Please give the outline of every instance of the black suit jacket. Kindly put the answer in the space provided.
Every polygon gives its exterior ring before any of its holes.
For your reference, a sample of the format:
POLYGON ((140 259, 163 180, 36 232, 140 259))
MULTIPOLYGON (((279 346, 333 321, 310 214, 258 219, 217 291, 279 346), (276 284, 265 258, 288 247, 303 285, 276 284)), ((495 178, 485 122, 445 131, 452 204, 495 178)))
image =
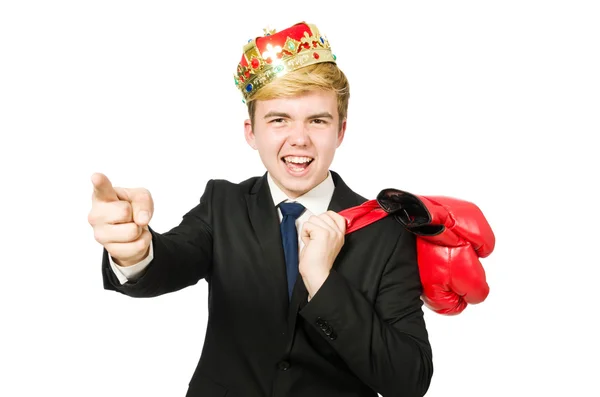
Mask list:
MULTIPOLYGON (((184 215, 180 224, 162 235, 151 229, 155 257, 141 278, 121 286, 110 267, 106 250, 102 262, 104 287, 134 297, 150 297, 176 291, 205 279, 209 286, 209 315, 203 350, 199 362, 190 382, 187 397, 372 397, 377 395, 405 397, 424 396, 429 386, 433 372, 432 355, 420 297, 422 291, 416 259, 415 237, 406 231, 391 216, 346 236, 345 242, 326 281, 310 301, 301 276, 297 281, 290 304, 288 297, 285 264, 278 217, 265 174, 237 184, 222 180, 210 180, 197 206, 184 215)), ((335 211, 362 204, 366 199, 353 192, 336 173, 332 172, 335 188, 329 209, 335 211)))

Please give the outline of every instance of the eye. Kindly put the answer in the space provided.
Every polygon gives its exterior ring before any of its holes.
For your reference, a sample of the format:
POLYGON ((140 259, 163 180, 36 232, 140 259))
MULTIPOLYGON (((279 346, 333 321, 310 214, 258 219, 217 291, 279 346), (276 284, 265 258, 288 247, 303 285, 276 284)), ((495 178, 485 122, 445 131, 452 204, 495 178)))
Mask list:
POLYGON ((282 123, 286 120, 283 118, 275 118, 277 119, 273 119, 268 123, 273 123, 277 124, 280 123, 282 123))
POLYGON ((312 122, 316 124, 327 124, 327 121, 323 119, 313 119, 312 122))

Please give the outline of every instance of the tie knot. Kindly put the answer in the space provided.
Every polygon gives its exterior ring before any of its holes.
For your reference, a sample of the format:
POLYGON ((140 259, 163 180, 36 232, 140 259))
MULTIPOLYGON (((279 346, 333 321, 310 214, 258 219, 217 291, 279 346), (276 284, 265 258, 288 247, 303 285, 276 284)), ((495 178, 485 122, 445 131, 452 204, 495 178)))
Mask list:
POLYGON ((294 218, 298 218, 303 212, 306 208, 304 206, 298 203, 281 203, 279 206, 282 214, 285 218, 285 216, 290 216, 294 218))

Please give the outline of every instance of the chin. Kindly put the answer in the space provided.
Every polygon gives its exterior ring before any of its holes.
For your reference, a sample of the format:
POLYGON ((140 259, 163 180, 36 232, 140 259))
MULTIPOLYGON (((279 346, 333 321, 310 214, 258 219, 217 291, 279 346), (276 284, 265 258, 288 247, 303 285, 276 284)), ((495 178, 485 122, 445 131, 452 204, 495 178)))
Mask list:
POLYGON ((316 186, 316 185, 312 180, 308 179, 307 180, 297 181, 289 183, 286 184, 286 189, 297 194, 297 195, 301 195, 311 190, 312 188, 316 186))
POLYGON ((283 186, 280 186, 286 191, 288 195, 300 196, 309 191, 317 185, 319 181, 315 179, 314 175, 308 175, 300 178, 298 177, 292 177, 288 175, 283 175, 283 178, 279 179, 279 183, 283 186))

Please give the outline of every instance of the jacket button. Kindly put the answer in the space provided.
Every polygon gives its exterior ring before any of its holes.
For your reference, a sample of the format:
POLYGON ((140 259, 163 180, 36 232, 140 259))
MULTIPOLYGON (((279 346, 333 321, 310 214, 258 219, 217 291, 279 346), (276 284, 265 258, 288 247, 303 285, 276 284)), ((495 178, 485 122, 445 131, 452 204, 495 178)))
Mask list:
POLYGON ((327 323, 321 318, 319 316, 316 321, 316 324, 321 327, 325 324, 327 323))
POLYGON ((283 371, 285 371, 289 369, 290 367, 290 363, 286 361, 280 361, 278 364, 278 368, 283 371))

